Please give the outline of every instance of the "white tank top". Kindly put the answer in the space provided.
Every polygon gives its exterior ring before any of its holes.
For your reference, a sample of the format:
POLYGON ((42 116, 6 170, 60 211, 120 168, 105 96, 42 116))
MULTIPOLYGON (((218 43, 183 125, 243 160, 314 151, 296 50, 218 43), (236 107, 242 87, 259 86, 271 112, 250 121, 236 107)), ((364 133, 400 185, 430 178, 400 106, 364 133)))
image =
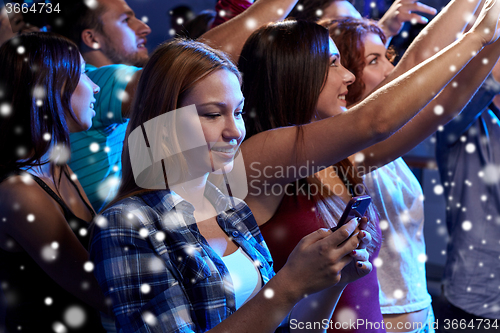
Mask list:
POLYGON ((254 296, 262 287, 262 279, 259 271, 249 256, 239 247, 235 252, 227 256, 221 257, 230 274, 233 284, 235 295, 236 309, 240 308, 246 301, 254 296))

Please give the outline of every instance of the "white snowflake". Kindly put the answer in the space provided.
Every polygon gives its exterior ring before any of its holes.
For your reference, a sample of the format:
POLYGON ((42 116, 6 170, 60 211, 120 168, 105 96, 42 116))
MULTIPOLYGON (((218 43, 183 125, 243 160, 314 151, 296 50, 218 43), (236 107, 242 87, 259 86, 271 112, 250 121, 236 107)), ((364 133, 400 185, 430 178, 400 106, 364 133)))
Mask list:
POLYGON ((144 312, 142 315, 143 318, 146 323, 151 326, 155 326, 157 323, 157 318, 150 312, 144 312))
POLYGON ((166 237, 164 232, 160 231, 156 233, 155 237, 157 240, 161 242, 161 241, 165 240, 165 236, 166 237))
POLYGON ((362 153, 360 152, 355 154, 354 161, 357 163, 362 163, 365 159, 365 155, 362 153))
POLYGON ((86 317, 85 311, 81 307, 77 306, 70 306, 69 308, 65 310, 64 315, 63 314, 64 321, 69 327, 74 328, 79 328, 85 323, 86 317))
POLYGON ((139 231, 139 235, 143 238, 146 238, 147 237, 149 233, 147 229, 145 228, 141 228, 139 231))
POLYGON ((483 175, 482 179, 485 184, 490 185, 497 184, 500 179, 499 175, 498 168, 496 165, 492 164, 487 164, 483 169, 483 175))
POLYGON ((420 263, 424 263, 427 262, 428 257, 427 256, 425 253, 420 254, 418 255, 417 259, 420 263))
POLYGON ((433 188, 435 194, 438 195, 439 195, 443 194, 444 190, 443 186, 439 185, 434 186, 434 190, 433 188))
POLYGON ((381 229, 382 230, 384 230, 388 229, 389 225, 388 221, 384 220, 380 220, 379 225, 381 229))
POLYGON ((91 143, 89 147, 90 151, 94 153, 99 151, 100 147, 98 143, 94 142, 92 143, 91 143))
POLYGON ((470 154, 474 153, 476 149, 476 146, 472 143, 468 143, 465 147, 465 151, 470 154))
POLYGON ((254 30, 257 26, 257 20, 252 18, 250 18, 246 20, 245 24, 247 28, 247 29, 252 30, 254 30))
POLYGON ((273 298, 275 293, 273 289, 269 288, 265 288, 267 289, 264 292, 264 297, 268 299, 269 299, 273 298))
POLYGON ((97 9, 97 8, 99 4, 97 0, 84 0, 85 5, 91 9, 97 9))
POLYGON ((101 215, 97 215, 94 220, 97 226, 101 228, 107 228, 108 224, 108 220, 104 217, 101 215))
POLYGON ((55 333, 67 333, 67 328, 62 323, 58 322, 54 322, 52 326, 52 330, 53 329, 55 333))
POLYGON ((54 163, 59 165, 66 164, 69 160, 71 152, 70 151, 67 147, 61 144, 57 144, 51 150, 49 159, 54 163))
POLYGON ((341 311, 335 311, 334 315, 334 317, 336 313, 335 321, 337 322, 344 323, 355 322, 358 318, 357 319, 357 314, 353 309, 346 307, 343 308, 339 310, 341 311))
POLYGON ((400 299, 404 297, 404 292, 402 290, 398 289, 396 289, 393 294, 393 297, 396 299, 400 299))
POLYGON ((94 264, 90 261, 88 261, 84 263, 84 270, 87 272, 92 272, 94 269, 94 264))
POLYGON ((57 259, 58 253, 57 249, 54 249, 51 245, 47 245, 43 247, 42 246, 41 255, 42 259, 48 262, 50 262, 56 259, 57 259))
POLYGON ((151 290, 151 288, 149 284, 145 283, 141 285, 140 289, 143 294, 148 294, 151 290))
POLYGON ((462 224, 462 229, 465 231, 470 231, 472 228, 472 223, 469 221, 464 221, 462 224))
MULTIPOLYGON (((161 272, 164 270, 165 266, 163 262, 160 258, 156 257, 155 257, 150 260, 149 259, 148 268, 153 272, 161 272)), ((181 257, 179 261, 183 261, 181 257)))

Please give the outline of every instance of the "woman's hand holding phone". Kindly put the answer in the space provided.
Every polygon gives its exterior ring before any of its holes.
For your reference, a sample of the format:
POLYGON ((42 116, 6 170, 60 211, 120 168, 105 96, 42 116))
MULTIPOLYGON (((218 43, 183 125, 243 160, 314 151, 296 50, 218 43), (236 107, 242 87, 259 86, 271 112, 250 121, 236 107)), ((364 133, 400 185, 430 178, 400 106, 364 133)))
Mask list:
POLYGON ((369 254, 367 250, 367 247, 370 243, 372 239, 371 234, 365 230, 367 230, 368 222, 368 218, 362 217, 357 229, 356 228, 355 233, 358 232, 357 236, 359 241, 359 246, 351 253, 351 257, 353 258, 352 262, 347 265, 341 272, 341 279, 340 284, 347 284, 365 276, 370 273, 372 269, 372 265, 369 261, 369 254))
POLYGON ((365 246, 370 242, 371 238, 369 234, 360 229, 359 224, 365 224, 362 228, 366 228, 366 219, 354 218, 334 232, 327 229, 320 229, 304 237, 290 255, 286 264, 278 273, 286 281, 287 285, 303 295, 311 294, 340 283, 347 284, 371 272, 371 265, 368 261, 368 253, 365 246), (351 268, 346 270, 346 266, 351 268))

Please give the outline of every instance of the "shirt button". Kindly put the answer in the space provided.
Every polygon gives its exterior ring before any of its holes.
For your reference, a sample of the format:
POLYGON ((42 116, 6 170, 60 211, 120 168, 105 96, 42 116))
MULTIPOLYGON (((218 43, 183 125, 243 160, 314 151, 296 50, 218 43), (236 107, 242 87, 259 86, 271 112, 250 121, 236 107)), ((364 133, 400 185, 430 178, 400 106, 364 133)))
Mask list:
POLYGON ((232 233, 232 237, 236 238, 237 236, 238 238, 239 232, 237 231, 233 231, 232 233))

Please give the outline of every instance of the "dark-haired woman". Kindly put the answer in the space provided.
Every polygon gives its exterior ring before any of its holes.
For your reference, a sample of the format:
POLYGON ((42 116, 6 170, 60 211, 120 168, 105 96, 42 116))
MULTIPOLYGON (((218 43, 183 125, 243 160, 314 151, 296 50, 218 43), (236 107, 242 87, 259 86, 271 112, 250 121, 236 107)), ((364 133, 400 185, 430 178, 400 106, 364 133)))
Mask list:
POLYGON ((69 132, 85 131, 91 126, 94 98, 99 89, 85 74, 85 64, 75 44, 63 38, 44 33, 32 33, 13 38, 0 47, 0 137, 3 143, 0 147, 0 245, 0 279, 2 283, 0 315, 0 327, 8 332, 96 332, 103 331, 97 310, 106 311, 103 296, 92 274, 92 265, 89 261, 87 252, 88 238, 87 227, 95 215, 75 175, 66 164, 69 157, 69 132))
MULTIPOLYGON (((388 124, 412 108, 422 109, 428 101, 417 105, 419 98, 432 98, 447 82, 431 87, 446 76, 449 81, 468 61, 458 63, 456 57, 464 51, 451 51, 459 46, 464 48, 463 40, 450 46, 438 58, 434 58, 375 92, 366 100, 345 113, 345 97, 353 79, 341 65, 338 51, 326 32, 310 23, 300 22, 284 22, 269 25, 260 29, 249 38, 241 54, 239 66, 244 75, 245 107, 250 138, 242 145, 245 158, 250 160, 250 192, 246 200, 254 213, 277 264, 285 262, 291 246, 312 228, 316 228, 335 220, 351 196, 364 193, 361 175, 371 171, 363 162, 374 156, 359 154, 332 167, 328 167, 349 155, 343 154, 349 149, 353 153, 370 147, 370 142, 360 149, 356 149, 356 143, 371 131, 364 127, 368 124, 388 124), (295 181, 293 172, 288 168, 281 170, 283 165, 295 165, 297 171, 309 168, 308 177, 319 170, 323 170, 295 185, 289 185, 289 181, 295 181), (295 141, 289 146, 279 146, 287 132, 282 126, 301 125, 296 132, 295 141), (257 153, 261 154, 257 157, 249 156, 249 152, 257 153), (321 125, 331 120, 331 127, 321 125), (452 74, 449 68, 450 62, 454 65, 452 74), (289 153, 287 149, 294 149, 295 154, 289 153), (357 117, 354 112, 360 112, 357 117)), ((334 314, 335 321, 348 322, 357 318, 370 322, 380 322, 382 318, 378 302, 378 287, 375 274, 349 285, 346 290, 345 304, 351 309, 334 314)), ((358 331, 384 330, 382 326, 374 327, 357 327, 358 331)), ((465 51, 470 56, 473 48, 465 51)), ((494 21, 496 26, 498 17, 494 21)))

